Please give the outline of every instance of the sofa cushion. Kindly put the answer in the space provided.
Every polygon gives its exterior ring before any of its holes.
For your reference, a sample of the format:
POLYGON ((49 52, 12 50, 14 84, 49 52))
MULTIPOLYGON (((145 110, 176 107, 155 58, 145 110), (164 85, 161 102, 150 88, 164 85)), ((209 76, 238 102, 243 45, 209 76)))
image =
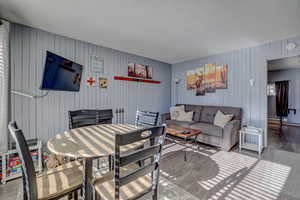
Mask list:
POLYGON ((208 123, 213 124, 215 116, 220 107, 212 106, 204 106, 202 110, 201 115, 200 122, 208 123))
POLYGON ((190 128, 190 125, 194 124, 196 122, 188 122, 184 121, 170 120, 166 120, 166 124, 169 125, 176 125, 188 128, 190 128))
POLYGON ((203 134, 210 135, 208 136, 222 137, 223 135, 223 129, 219 127, 209 123, 205 123, 199 122, 197 123, 195 123, 190 126, 191 129, 194 129, 201 130, 203 134))
POLYGON ((194 111, 194 116, 193 121, 197 121, 196 122, 200 121, 201 114, 202 108, 202 106, 198 105, 194 105, 186 104, 185 107, 185 111, 187 112, 194 111))
POLYGON ((232 114, 233 116, 233 120, 241 120, 242 118, 242 110, 241 108, 222 106, 203 106, 201 113, 201 117, 200 122, 211 123, 215 122, 214 121, 215 116, 218 110, 219 110, 225 114, 225 115, 229 115, 232 114))
POLYGON ((180 113, 176 120, 179 121, 193 122, 193 118, 194 112, 192 111, 190 112, 180 112, 180 113))
POLYGON ((170 110, 170 115, 172 120, 177 120, 179 118, 180 114, 185 112, 184 109, 184 105, 182 105, 180 106, 171 107, 170 110))
POLYGON ((194 111, 192 112, 194 112, 193 121, 197 121, 196 122, 200 121, 202 107, 204 106, 199 105, 183 104, 177 104, 176 106, 184 105, 184 108, 186 112, 194 111))
POLYGON ((231 115, 226 115, 224 114, 220 111, 218 111, 215 117, 214 121, 214 125, 218 126, 219 127, 224 128, 229 121, 231 121, 231 120, 233 117, 232 113, 231 115))
POLYGON ((218 110, 219 110, 225 114, 226 115, 233 115, 233 120, 241 120, 242 118, 242 110, 241 108, 231 107, 227 107, 223 106, 225 107, 220 106, 218 110))
POLYGON ((194 116, 193 121, 198 122, 200 121, 201 115, 201 110, 195 110, 194 112, 194 116))
POLYGON ((225 114, 227 115, 232 114, 234 115, 233 120, 242 120, 242 109, 237 107, 219 106, 206 106, 200 105, 182 104, 177 104, 176 106, 184 105, 184 110, 187 112, 194 111, 194 116, 193 121, 198 122, 196 121, 209 123, 213 124, 214 118, 218 110, 219 110, 225 114))

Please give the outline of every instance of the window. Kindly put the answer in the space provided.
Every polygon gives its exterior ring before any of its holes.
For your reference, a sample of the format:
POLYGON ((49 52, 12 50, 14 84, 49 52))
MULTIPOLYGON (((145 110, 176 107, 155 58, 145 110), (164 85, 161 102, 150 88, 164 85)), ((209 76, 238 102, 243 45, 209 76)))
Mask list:
POLYGON ((9 39, 9 23, 5 21, 2 20, 2 25, 0 25, 0 139, 0 151, 5 151, 7 148, 8 133, 7 130, 9 106, 8 104, 9 78, 9 73, 8 75, 9 69, 9 59, 8 61, 9 55, 8 56, 9 50, 8 45, 9 39))
POLYGON ((269 83, 267 86, 267 96, 276 96, 276 92, 275 83, 269 83))

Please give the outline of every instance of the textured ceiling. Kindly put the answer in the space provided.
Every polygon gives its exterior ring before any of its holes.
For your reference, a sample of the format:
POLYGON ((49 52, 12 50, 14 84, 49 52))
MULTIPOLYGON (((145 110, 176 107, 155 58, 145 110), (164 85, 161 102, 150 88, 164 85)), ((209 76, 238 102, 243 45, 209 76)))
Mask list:
POLYGON ((178 62, 256 45, 293 36, 300 35, 300 0, 178 0, 78 0, 0 0, 0 17, 19 23, 62 35, 104 46, 170 63, 178 62))

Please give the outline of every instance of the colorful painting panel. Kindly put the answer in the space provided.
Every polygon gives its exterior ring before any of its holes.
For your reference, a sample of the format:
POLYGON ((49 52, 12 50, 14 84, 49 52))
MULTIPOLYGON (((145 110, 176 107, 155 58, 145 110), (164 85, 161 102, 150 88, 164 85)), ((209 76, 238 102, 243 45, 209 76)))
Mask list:
POLYGON ((227 89, 228 87, 228 65, 226 64, 219 66, 216 67, 216 81, 215 85, 216 89, 227 89))
POLYGON ((186 77, 187 83, 187 90, 192 90, 196 88, 196 82, 197 76, 195 71, 193 70, 191 70, 187 72, 187 79, 186 77))
POLYGON ((205 81, 205 89, 206 93, 214 93, 216 89, 215 85, 216 79, 216 65, 214 64, 206 64, 205 67, 204 79, 205 81))
POLYGON ((200 67, 195 70, 196 74, 196 96, 204 96, 205 94, 205 85, 204 76, 205 72, 204 67, 200 67))

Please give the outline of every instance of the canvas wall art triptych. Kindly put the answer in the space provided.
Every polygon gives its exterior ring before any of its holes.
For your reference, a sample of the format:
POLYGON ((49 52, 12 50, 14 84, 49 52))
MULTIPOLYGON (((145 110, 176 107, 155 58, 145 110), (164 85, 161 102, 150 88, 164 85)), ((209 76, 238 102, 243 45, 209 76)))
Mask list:
POLYGON ((196 96, 203 96, 207 93, 213 93, 218 89, 227 89, 228 85, 228 65, 226 64, 222 65, 210 64, 206 64, 202 67, 200 67, 193 70, 188 71, 187 74, 186 81, 187 79, 187 90, 195 90, 196 92, 196 96))
POLYGON ((152 79, 153 77, 153 72, 152 67, 151 67, 147 65, 137 64, 133 63, 129 63, 128 66, 128 75, 129 77, 133 77, 147 79, 152 79))

